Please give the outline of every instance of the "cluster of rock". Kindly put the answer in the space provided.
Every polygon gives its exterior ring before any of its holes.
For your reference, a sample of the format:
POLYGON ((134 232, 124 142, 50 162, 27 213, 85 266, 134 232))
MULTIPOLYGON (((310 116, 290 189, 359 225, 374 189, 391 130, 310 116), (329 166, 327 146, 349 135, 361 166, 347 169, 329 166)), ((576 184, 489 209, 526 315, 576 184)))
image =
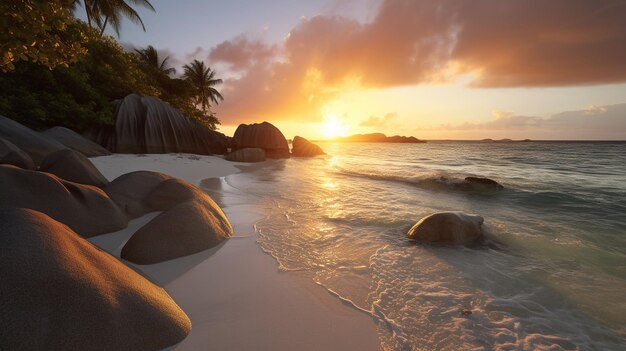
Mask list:
POLYGON ((152 264, 188 255, 216 246, 232 235, 232 227, 221 209, 208 195, 193 185, 160 173, 140 171, 122 175, 110 183, 86 156, 107 155, 109 151, 66 128, 56 127, 42 133, 34 131, 10 119, 0 116, 0 275, 3 279, 0 289, 0 301, 3 346, 9 349, 93 349, 94 345, 102 349, 128 350, 165 348, 182 341, 191 329, 190 320, 165 291, 114 257, 92 245, 85 238, 117 231, 126 227, 130 219, 155 211, 163 211, 134 234, 122 249, 121 258, 140 264, 152 264))
POLYGON ((86 132, 85 136, 103 146, 110 151, 118 153, 188 153, 207 155, 226 153, 230 140, 224 134, 211 130, 193 121, 169 104, 155 97, 142 96, 132 94, 114 102, 116 122, 114 127, 106 126, 92 128, 86 132))
POLYGON ((238 126, 232 139, 231 144, 232 151, 224 157, 233 162, 258 162, 263 161, 267 158, 274 159, 288 158, 292 156, 297 157, 312 157, 325 154, 321 148, 302 137, 296 136, 292 143, 293 147, 290 153, 288 142, 280 130, 270 123, 266 122, 251 124, 242 124, 238 126))
POLYGON ((220 207, 204 192, 192 184, 161 173, 145 171, 137 171, 120 176, 105 187, 106 192, 124 211, 129 218, 135 218, 150 212, 164 211, 133 234, 123 248, 120 257, 138 264, 152 264, 196 253, 216 246, 231 236, 234 231, 220 207))

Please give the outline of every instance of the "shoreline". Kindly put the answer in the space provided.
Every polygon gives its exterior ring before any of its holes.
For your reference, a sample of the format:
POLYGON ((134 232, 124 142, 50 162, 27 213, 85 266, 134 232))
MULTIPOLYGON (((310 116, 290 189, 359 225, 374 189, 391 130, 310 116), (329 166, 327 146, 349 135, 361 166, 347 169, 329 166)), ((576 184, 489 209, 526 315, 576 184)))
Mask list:
MULTIPOLYGON (((126 264, 140 271, 162 286, 192 320, 192 331, 184 341, 166 350, 196 350, 201 349, 236 350, 345 350, 349 349, 368 350, 380 350, 378 332, 373 318, 345 304, 302 272, 279 272, 278 263, 257 244, 254 223, 264 216, 260 207, 236 199, 236 195, 217 190, 207 189, 225 212, 235 231, 235 235, 218 247, 188 256, 152 265, 137 265, 121 260, 126 264)), ((211 183, 211 188, 220 183, 202 181, 211 178, 218 178, 241 172, 247 168, 247 164, 232 163, 220 157, 183 154, 141 155, 114 154, 90 159, 109 181, 122 174, 142 169, 160 172, 189 181, 196 185, 211 183)), ((91 242, 118 257, 122 246, 131 234, 159 212, 153 212, 131 221, 125 230, 89 238, 91 242)))

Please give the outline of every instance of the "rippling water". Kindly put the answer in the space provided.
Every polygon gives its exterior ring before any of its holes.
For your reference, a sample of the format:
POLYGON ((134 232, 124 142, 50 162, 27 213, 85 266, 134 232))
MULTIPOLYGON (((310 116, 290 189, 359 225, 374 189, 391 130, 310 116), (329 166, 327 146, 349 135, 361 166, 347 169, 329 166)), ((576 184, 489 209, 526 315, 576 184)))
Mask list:
POLYGON ((257 224, 259 244, 278 261, 281 269, 308 271, 315 282, 377 320, 382 350, 624 350, 626 346, 626 143, 516 142, 512 143, 458 142, 431 142, 426 144, 320 143, 331 157, 272 161, 270 166, 253 172, 229 176, 226 181, 267 210, 267 217, 257 224), (479 248, 419 246, 406 239, 407 229, 426 214, 452 210, 483 215, 490 244, 479 248), (459 186, 463 178, 472 175, 493 178, 505 186, 503 191, 472 190, 459 186))

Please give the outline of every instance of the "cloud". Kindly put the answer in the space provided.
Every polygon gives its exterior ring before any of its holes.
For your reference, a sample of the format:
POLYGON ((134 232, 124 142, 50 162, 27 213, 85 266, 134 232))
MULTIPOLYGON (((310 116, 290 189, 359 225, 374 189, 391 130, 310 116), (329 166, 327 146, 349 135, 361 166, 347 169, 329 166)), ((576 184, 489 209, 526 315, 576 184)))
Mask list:
POLYGON ((582 110, 561 112, 545 118, 533 116, 526 116, 509 114, 495 118, 489 121, 477 123, 465 123, 457 125, 441 125, 430 130, 458 131, 478 131, 487 133, 500 132, 508 132, 523 138, 532 135, 536 138, 561 139, 597 139, 626 140, 626 103, 604 106, 595 106, 582 110))
POLYGON ((359 126, 370 127, 389 127, 392 122, 392 120, 396 118, 397 117, 397 113, 387 113, 385 116, 381 117, 371 116, 367 119, 363 121, 359 124, 359 126))
POLYGON ((231 40, 225 41, 210 50, 208 56, 209 62, 220 62, 228 64, 231 69, 238 70, 246 69, 259 62, 264 62, 273 58, 277 51, 276 45, 269 45, 259 40, 252 40, 242 35, 231 40))
POLYGON ((208 55, 210 61, 226 63, 241 74, 225 83, 224 88, 229 96, 219 108, 220 113, 236 119, 241 119, 254 113, 273 118, 300 117, 307 120, 314 119, 323 103, 343 92, 347 87, 382 88, 410 85, 453 79, 460 75, 471 74, 473 78, 470 84, 477 87, 532 87, 614 83, 626 81, 626 2, 619 0, 600 1, 590 0, 553 0, 539 4, 524 0, 438 0, 382 0, 371 20, 364 23, 345 17, 329 15, 303 18, 278 46, 240 36, 223 42, 211 49, 208 55))

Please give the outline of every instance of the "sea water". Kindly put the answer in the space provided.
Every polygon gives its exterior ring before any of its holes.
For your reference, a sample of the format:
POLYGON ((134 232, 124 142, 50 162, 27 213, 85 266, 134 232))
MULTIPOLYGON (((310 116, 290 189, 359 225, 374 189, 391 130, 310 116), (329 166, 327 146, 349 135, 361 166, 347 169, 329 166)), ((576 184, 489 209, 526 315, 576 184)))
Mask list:
POLYGON ((271 161, 256 171, 229 176, 225 180, 229 187, 248 197, 246 201, 262 206, 267 216, 256 224, 258 242, 263 250, 275 258, 282 271, 306 271, 314 281, 351 307, 370 315, 378 327, 382 350, 626 350, 626 142, 432 142, 424 144, 319 143, 329 156, 271 161), (455 247, 419 245, 406 238, 407 230, 422 217, 441 211, 459 211, 484 216, 487 244, 474 247, 455 247), (466 176, 488 177, 503 184, 502 190, 461 187, 466 176))

